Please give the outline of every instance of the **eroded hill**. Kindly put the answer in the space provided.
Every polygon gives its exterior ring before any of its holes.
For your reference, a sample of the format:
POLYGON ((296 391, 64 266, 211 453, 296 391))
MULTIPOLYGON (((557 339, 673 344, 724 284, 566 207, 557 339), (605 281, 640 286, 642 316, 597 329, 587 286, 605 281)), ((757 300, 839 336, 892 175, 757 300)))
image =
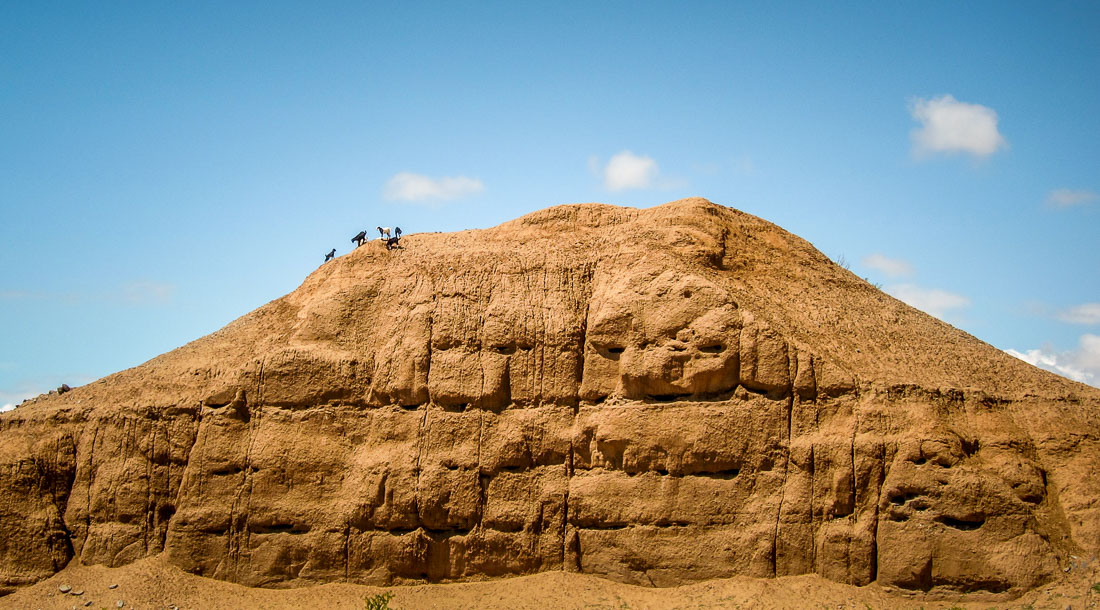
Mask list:
POLYGON ((0 418, 0 582, 13 587, 47 577, 70 561, 116 566, 161 553, 172 563, 197 574, 263 587, 343 580, 371 584, 472 579, 555 570, 578 571, 657 587, 738 574, 762 577, 814 573, 845 584, 878 583, 907 590, 1018 593, 1053 579, 1072 554, 1095 554, 1100 546, 1099 391, 1036 369, 882 293, 830 261, 806 242, 763 220, 698 198, 643 210, 591 204, 554 207, 487 230, 407 236, 397 252, 372 243, 322 266, 295 291, 178 350, 63 395, 37 399, 0 418))

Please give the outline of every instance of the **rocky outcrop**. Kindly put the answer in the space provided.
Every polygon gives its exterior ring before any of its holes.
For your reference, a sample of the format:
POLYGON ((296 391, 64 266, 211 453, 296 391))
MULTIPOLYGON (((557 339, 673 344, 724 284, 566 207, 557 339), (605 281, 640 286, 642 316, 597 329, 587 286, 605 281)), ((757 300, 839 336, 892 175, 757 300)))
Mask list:
POLYGON ((474 579, 551 570, 579 571, 657 587, 739 574, 763 577, 809 573, 856 585, 874 582, 907 590, 1017 593, 1053 578, 1071 553, 1094 554, 1100 545, 1098 420, 1100 391, 1040 371, 898 302, 828 261, 808 243, 757 218, 694 198, 643 211, 592 204, 552 208, 485 231, 407 236, 395 252, 374 242, 321 267, 294 292, 187 346, 90 385, 28 403, 0 418, 0 582, 16 587, 50 575, 71 560, 117 566, 160 553, 190 572, 262 587, 338 581, 373 583, 474 579))

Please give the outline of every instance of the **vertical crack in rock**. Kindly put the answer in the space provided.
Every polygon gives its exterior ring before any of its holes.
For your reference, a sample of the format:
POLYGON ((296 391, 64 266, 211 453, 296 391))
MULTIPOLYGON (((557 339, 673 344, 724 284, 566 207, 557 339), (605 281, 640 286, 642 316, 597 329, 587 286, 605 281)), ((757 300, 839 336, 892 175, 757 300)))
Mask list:
POLYGON ((54 569, 62 569, 75 555, 72 539, 72 534, 65 520, 65 515, 72 486, 75 476, 76 464, 75 460, 76 450, 75 443, 70 435, 66 434, 57 439, 54 448, 52 466, 46 463, 45 468, 46 481, 49 486, 51 497, 58 516, 58 524, 62 533, 63 552, 65 560, 56 565, 54 569), (63 450, 62 445, 68 440, 69 450, 63 450), (73 458, 70 466, 68 456, 73 458))
POLYGON ((92 424, 92 438, 89 449, 88 462, 88 471, 86 493, 85 526, 83 536, 85 537, 80 542, 82 554, 84 544, 87 540, 91 529, 92 519, 92 486, 94 482, 96 473, 95 460, 95 449, 98 437, 100 421, 96 420, 92 424))
MULTIPOLYGON (((248 439, 243 464, 241 481, 237 489, 230 512, 229 534, 226 539, 229 546, 228 555, 233 571, 239 573, 241 569, 242 548, 248 551, 250 540, 249 518, 253 486, 253 452, 263 417, 264 406, 258 404, 253 415, 246 424, 248 439)), ((248 562, 251 567, 251 553, 248 553, 248 562)))
POLYGON ((146 492, 145 517, 142 521, 142 540, 145 553, 150 553, 150 532, 154 525, 155 507, 156 503, 153 485, 154 477, 154 463, 156 448, 157 422, 152 422, 150 435, 148 455, 145 461, 146 492))
POLYGON ((885 483, 886 473, 886 447, 885 442, 879 442, 879 462, 878 475, 876 483, 877 490, 876 495, 876 501, 874 507, 874 517, 872 525, 873 529, 871 539, 871 555, 870 559, 871 573, 871 582, 876 581, 878 577, 878 553, 879 549, 878 534, 880 515, 880 508, 882 500, 882 491, 885 483))
POLYGON ((422 472, 421 463, 424 452, 428 450, 430 429, 428 422, 428 415, 431 410, 427 407, 421 410, 421 416, 418 425, 417 448, 417 454, 415 467, 416 481, 416 486, 415 493, 413 497, 413 508, 419 525, 422 521, 420 502, 421 488, 421 476, 422 472))
POLYGON ((786 398, 787 404, 786 413, 788 434, 785 446, 785 456, 783 470, 783 479, 780 488, 780 499, 776 514, 775 525, 773 530, 771 559, 772 577, 778 576, 778 538, 782 513, 785 500, 787 483, 790 466, 791 455, 792 429, 793 424, 792 420, 793 410, 794 394, 790 393, 786 398))
POLYGON ((345 521, 343 532, 344 541, 343 544, 344 581, 345 583, 350 582, 350 535, 351 533, 350 522, 345 521))
MULTIPOLYGON (((566 562, 569 556, 568 549, 571 543, 569 532, 570 519, 569 510, 569 500, 570 486, 573 474, 574 456, 573 438, 571 437, 565 464, 566 482, 562 502, 563 515, 561 533, 562 542, 561 553, 561 564, 566 570, 566 562)), ((581 563, 580 546, 578 542, 574 550, 575 554, 575 567, 577 572, 582 572, 581 563)), ((576 425, 576 418, 574 415, 574 430, 576 425)))
POLYGON ((820 526, 821 522, 817 518, 814 511, 815 489, 816 477, 815 450, 815 445, 811 442, 809 451, 808 464, 810 479, 808 522, 811 534, 811 543, 810 547, 811 559, 810 564, 812 573, 820 573, 817 562, 818 540, 818 532, 816 528, 820 526))
POLYGON ((479 493, 476 514, 475 528, 479 531, 483 531, 484 527, 484 518, 487 507, 487 487, 481 484, 481 473, 483 470, 483 455, 482 450, 484 434, 485 421, 485 410, 478 410, 478 440, 476 462, 476 468, 474 474, 478 480, 478 489, 479 493))
POLYGON ((849 503, 850 509, 848 519, 850 531, 847 540, 845 557, 846 563, 846 571, 849 583, 856 583, 859 579, 854 578, 853 571, 852 542, 855 537, 856 529, 858 527, 859 517, 862 513, 862 508, 857 503, 857 490, 860 484, 857 474, 856 438, 859 430, 859 405, 854 405, 852 409, 854 421, 852 426, 851 445, 851 477, 849 503))
POLYGON ((261 408, 264 404, 264 382, 265 366, 267 358, 265 357, 260 359, 260 364, 257 379, 257 394, 255 402, 256 406, 261 408))

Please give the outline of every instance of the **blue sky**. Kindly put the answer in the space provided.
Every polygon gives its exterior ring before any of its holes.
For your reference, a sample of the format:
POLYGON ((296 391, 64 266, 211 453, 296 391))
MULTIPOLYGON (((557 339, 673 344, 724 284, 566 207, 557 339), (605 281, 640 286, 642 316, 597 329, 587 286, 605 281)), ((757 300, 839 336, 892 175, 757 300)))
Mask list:
POLYGON ((207 333, 296 287, 331 248, 346 254, 354 232, 378 225, 400 225, 406 233, 486 227, 553 204, 595 201, 642 207, 698 195, 776 222, 900 297, 998 347, 1100 386, 1100 130, 1100 7, 1095 3, 667 3, 306 3, 4 2, 0 13, 0 408, 64 383, 77 385, 146 360, 207 333))

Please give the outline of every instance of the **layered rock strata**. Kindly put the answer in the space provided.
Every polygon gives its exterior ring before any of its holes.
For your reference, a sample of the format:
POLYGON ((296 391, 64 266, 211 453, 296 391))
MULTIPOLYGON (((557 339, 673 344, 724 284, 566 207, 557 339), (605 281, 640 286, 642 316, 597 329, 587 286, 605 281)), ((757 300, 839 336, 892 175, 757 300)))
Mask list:
POLYGON ((0 582, 10 588, 46 577, 72 560, 116 566, 159 553, 193 573, 262 587, 341 581, 376 584, 472 579, 568 569, 656 587, 734 575, 766 577, 810 573, 857 586, 873 582, 908 590, 1016 593, 1053 579, 1071 554, 1095 554, 1100 546, 1099 391, 1040 371, 895 300, 835 265, 806 242, 763 220, 695 198, 644 210, 589 204, 551 208, 488 230, 406 236, 401 251, 370 244, 319 268, 297 290, 178 350, 71 392, 29 402, 0 417, 0 582))

